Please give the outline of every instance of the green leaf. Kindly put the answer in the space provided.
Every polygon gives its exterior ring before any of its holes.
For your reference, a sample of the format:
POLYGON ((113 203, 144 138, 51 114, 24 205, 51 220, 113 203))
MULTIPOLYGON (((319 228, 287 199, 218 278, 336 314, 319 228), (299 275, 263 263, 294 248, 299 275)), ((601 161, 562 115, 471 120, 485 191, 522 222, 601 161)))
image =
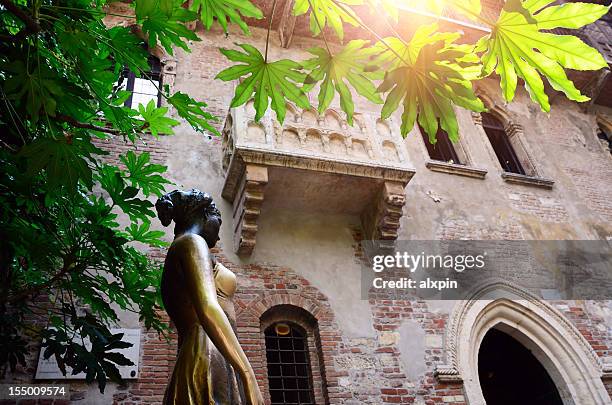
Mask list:
POLYGON ((184 23, 196 20, 198 15, 194 12, 181 7, 178 0, 135 0, 135 10, 137 22, 142 25, 142 29, 149 39, 149 46, 151 49, 156 47, 158 40, 169 54, 173 55, 172 45, 178 46, 189 52, 189 45, 183 40, 199 41, 198 36, 192 31, 187 28, 184 23))
POLYGON ((41 111, 50 116, 55 116, 58 99, 65 95, 63 88, 65 84, 61 78, 47 66, 39 66, 35 68, 28 67, 20 60, 17 61, 9 62, 0 61, 0 71, 8 72, 8 77, 4 79, 3 88, 8 100, 13 100, 18 106, 25 106, 25 109, 35 123, 37 122, 41 111))
POLYGON ((171 182, 162 177, 160 174, 166 172, 167 167, 162 165, 150 163, 150 154, 146 152, 137 156, 133 151, 128 151, 125 155, 120 157, 121 162, 125 165, 128 171, 129 175, 126 179, 135 187, 140 187, 144 195, 148 196, 152 195, 161 196, 164 190, 164 184, 171 184, 171 182))
POLYGON ((401 134, 405 136, 413 127, 416 119, 426 132, 431 142, 436 143, 435 137, 439 127, 445 130, 452 140, 458 139, 458 124, 453 108, 453 104, 475 111, 484 111, 484 106, 475 94, 465 67, 460 64, 469 64, 472 48, 453 44, 455 36, 446 34, 434 35, 429 34, 437 29, 436 25, 419 28, 410 43, 401 45, 395 44, 395 53, 386 50, 379 55, 379 60, 386 61, 389 70, 377 91, 388 93, 381 112, 381 117, 386 120, 403 103, 401 134), (402 56, 401 60, 397 55, 402 56))
POLYGON ((79 181, 90 188, 93 184, 92 177, 91 164, 94 160, 94 155, 105 153, 91 144, 89 137, 79 134, 69 137, 63 137, 59 139, 41 138, 26 146, 20 151, 20 155, 26 158, 27 170, 26 175, 32 177, 44 169, 47 176, 47 186, 50 191, 63 186, 70 192, 75 192, 79 181))
POLYGON ((168 110, 168 107, 157 107, 154 100, 150 100, 146 107, 139 103, 138 110, 145 123, 144 127, 149 130, 156 137, 160 134, 174 134, 172 127, 177 126, 180 122, 165 116, 168 110))
MULTIPOLYGON (((550 111, 550 106, 541 76, 544 76, 555 90, 564 92, 569 99, 580 102, 590 100, 583 95, 568 78, 563 68, 582 70, 595 70, 608 66, 603 57, 596 49, 589 46, 575 36, 540 32, 541 27, 570 26, 579 27, 593 21, 601 12, 601 8, 587 7, 588 13, 580 13, 581 7, 572 6, 568 7, 559 6, 546 8, 533 17, 539 22, 531 25, 521 13, 503 11, 490 35, 481 40, 481 45, 485 52, 482 57, 483 75, 489 75, 494 71, 500 75, 502 91, 505 99, 510 102, 515 94, 518 78, 522 78, 533 101, 537 102, 544 111, 550 111), (569 22, 567 12, 575 13, 581 16, 574 22, 569 22)), ((547 0, 524 2, 525 7, 529 10, 538 10, 547 4, 547 0)))
POLYGON ((226 33, 228 30, 228 20, 232 23, 238 24, 245 34, 250 32, 248 26, 242 17, 247 17, 259 19, 264 18, 261 10, 254 5, 251 1, 247 0, 194 0, 190 6, 190 10, 200 13, 200 17, 204 26, 208 31, 216 20, 226 33))
POLYGON ((215 78, 226 81, 243 78, 242 82, 238 85, 231 103, 231 107, 236 107, 244 104, 254 96, 256 114, 255 119, 259 120, 265 113, 271 100, 272 109, 276 112, 277 119, 282 123, 285 117, 286 109, 286 99, 292 101, 300 107, 306 109, 311 107, 306 95, 297 83, 303 83, 306 77, 300 70, 301 66, 296 62, 285 59, 272 62, 267 62, 257 48, 247 44, 238 44, 245 52, 221 48, 220 50, 229 60, 242 63, 235 65, 220 72, 215 78))
POLYGON ((312 83, 305 85, 304 90, 309 91, 315 83, 322 80, 318 100, 318 108, 321 113, 327 109, 333 100, 334 87, 339 94, 341 107, 347 115, 347 121, 352 125, 354 109, 354 105, 351 93, 347 88, 346 81, 361 95, 374 103, 381 104, 382 100, 376 91, 376 87, 366 76, 364 71, 365 61, 372 53, 371 49, 363 48, 370 42, 363 40, 352 40, 341 51, 333 55, 323 48, 313 48, 308 51, 316 57, 303 62, 303 68, 310 70, 309 77, 312 83))
POLYGON ((344 34, 343 23, 347 23, 354 26, 359 26, 359 18, 350 7, 363 4, 363 0, 296 0, 293 9, 293 14, 299 16, 311 11, 310 16, 310 30, 316 37, 328 25, 334 30, 339 38, 343 40, 344 34))
POLYGON ((208 131, 216 135, 220 135, 218 131, 208 122, 213 121, 217 121, 216 117, 210 113, 205 111, 204 108, 208 106, 205 102, 197 101, 190 97, 186 94, 181 92, 177 92, 167 99, 168 104, 172 105, 176 110, 180 117, 184 119, 197 131, 208 131))
POLYGON ((546 30, 557 28, 565 28, 574 29, 579 28, 594 22, 609 12, 611 6, 605 6, 596 4, 582 3, 566 3, 561 5, 548 7, 533 16, 537 24, 539 29, 546 30))
POLYGON ((128 227, 125 228, 129 240, 144 243, 153 246, 158 247, 167 246, 167 243, 160 239, 166 234, 162 231, 150 231, 150 222, 146 221, 139 225, 133 223, 128 227))
POLYGON ((96 178, 104 190, 108 193, 114 204, 120 208, 125 213, 129 216, 132 221, 147 221, 149 216, 154 218, 155 214, 152 210, 153 205, 151 202, 137 198, 138 190, 136 187, 126 185, 120 171, 115 167, 108 165, 104 165, 98 172, 96 178))

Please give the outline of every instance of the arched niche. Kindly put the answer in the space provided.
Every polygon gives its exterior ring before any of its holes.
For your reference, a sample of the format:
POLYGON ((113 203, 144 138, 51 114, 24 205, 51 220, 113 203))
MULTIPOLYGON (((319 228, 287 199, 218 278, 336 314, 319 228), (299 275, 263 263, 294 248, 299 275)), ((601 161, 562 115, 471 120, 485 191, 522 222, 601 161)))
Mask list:
POLYGON ((326 111, 324 117, 326 126, 333 129, 342 129, 346 127, 346 125, 340 115, 335 111, 330 109, 326 111))
POLYGON ((387 137, 391 136, 391 129, 388 122, 385 120, 377 119, 376 122, 376 128, 378 136, 387 137))
POLYGON ((292 104, 287 102, 286 107, 286 120, 288 120, 292 122, 297 122, 299 117, 298 111, 296 107, 292 104))
POLYGON ((329 149, 331 154, 338 155, 347 155, 347 147, 346 143, 345 138, 342 134, 337 133, 333 133, 329 135, 329 149))
POLYGON ((318 124, 318 115, 316 111, 314 110, 304 110, 301 115, 301 120, 304 125, 315 126, 319 125, 318 124))
POLYGON ((384 155, 387 160, 396 162, 400 161, 400 158, 398 150, 395 143, 391 141, 387 140, 386 140, 382 142, 383 153, 384 155))
POLYGON ((353 117, 354 123, 353 127, 358 130, 362 132, 366 132, 366 120, 363 114, 359 113, 355 113, 353 117))
POLYGON ((451 315, 447 340, 447 359, 449 364, 437 367, 436 374, 440 381, 463 381, 466 400, 471 405, 487 405, 482 392, 478 374, 478 355, 480 346, 486 333, 494 327, 510 335, 533 353, 553 380, 565 405, 600 405, 609 404, 610 399, 601 379, 603 374, 601 363, 589 344, 576 328, 554 307, 512 284, 502 281, 492 281, 475 288, 469 300, 461 301, 451 315))
POLYGON ((309 129, 306 133, 306 137, 304 145, 305 149, 313 151, 323 151, 323 142, 321 132, 315 129, 309 129))
POLYGON ((250 121, 247 126, 247 130, 245 140, 249 142, 262 143, 266 143, 266 132, 264 127, 260 122, 250 121))

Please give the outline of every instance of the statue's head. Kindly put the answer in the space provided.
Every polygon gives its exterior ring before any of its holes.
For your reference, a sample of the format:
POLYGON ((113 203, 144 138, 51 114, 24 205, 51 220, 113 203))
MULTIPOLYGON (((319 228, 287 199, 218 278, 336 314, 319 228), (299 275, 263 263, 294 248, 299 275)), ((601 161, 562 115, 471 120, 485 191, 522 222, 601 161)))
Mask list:
POLYGON ((205 239, 209 247, 213 247, 219 239, 219 231, 222 220, 221 215, 210 195, 195 189, 185 191, 176 190, 166 194, 159 198, 155 206, 160 220, 164 226, 168 226, 173 220, 175 223, 175 234, 185 231, 197 225, 199 230, 199 234, 205 239))

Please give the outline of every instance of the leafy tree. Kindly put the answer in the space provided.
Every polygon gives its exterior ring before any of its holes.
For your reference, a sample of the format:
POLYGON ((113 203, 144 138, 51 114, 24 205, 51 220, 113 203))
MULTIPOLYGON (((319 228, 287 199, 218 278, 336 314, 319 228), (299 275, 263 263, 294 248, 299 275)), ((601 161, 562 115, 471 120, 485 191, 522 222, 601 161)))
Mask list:
POLYGON ((95 146, 94 140, 120 136, 131 143, 171 132, 179 122, 167 115, 170 107, 196 130, 216 133, 211 123, 215 118, 206 111, 206 104, 179 92, 172 94, 165 88, 163 95, 166 106, 157 107, 153 101, 134 110, 123 105, 130 94, 118 85, 124 66, 142 77, 149 68, 146 47, 161 46, 171 54, 176 46, 188 50, 187 41, 199 38, 183 24, 199 18, 199 14, 181 7, 181 2, 171 0, 153 1, 138 0, 132 3, 134 14, 125 17, 145 34, 141 39, 131 27, 108 27, 103 24, 106 1, 22 1, 0 0, 0 139, 2 143, 0 182, 0 364, 14 370, 18 362, 25 365, 26 337, 45 337, 45 357, 54 356, 64 373, 69 365, 74 373, 85 372, 88 381, 97 381, 102 391, 108 378, 119 380, 117 365, 129 365, 130 361, 113 350, 129 346, 108 329, 118 317, 111 303, 123 310, 137 312, 145 326, 163 332, 165 325, 158 314, 161 302, 157 289, 160 279, 160 266, 136 248, 134 242, 160 248, 163 232, 150 230, 150 218, 155 216, 149 197, 159 196, 170 182, 162 176, 167 167, 151 162, 149 154, 131 150, 120 156, 121 166, 104 163, 104 151, 95 146), (35 328, 25 320, 37 316, 48 320, 50 328, 35 328), (130 219, 128 226, 121 228, 117 220, 120 213, 130 219))
MULTIPOLYGON (((109 7, 106 0, 0 0, 0 241, 0 364, 12 367, 25 362, 27 337, 45 337, 45 356, 54 356, 63 372, 68 365, 104 390, 106 378, 119 379, 117 367, 130 361, 112 351, 127 345, 108 329, 118 317, 110 302, 125 310, 138 312, 144 325, 162 332, 166 329, 158 314, 160 266, 134 247, 134 241, 160 248, 162 232, 150 231, 150 218, 154 216, 149 198, 160 195, 170 182, 163 177, 166 167, 152 163, 148 154, 131 150, 120 157, 121 166, 104 163, 104 153, 92 140, 122 137, 129 143, 171 133, 178 122, 169 116, 170 109, 197 130, 217 134, 204 102, 165 88, 162 92, 165 106, 159 108, 152 102, 134 109, 123 106, 130 94, 117 84, 125 67, 142 76, 148 68, 146 48, 162 47, 171 55, 176 47, 189 51, 188 41, 199 40, 187 23, 200 20, 207 31, 216 23, 226 31, 231 23, 249 33, 244 17, 263 18, 263 13, 248 0, 195 0, 186 9, 180 0, 134 0, 132 14, 123 16, 132 26, 106 27, 103 21, 109 7), (48 318, 51 328, 35 329, 24 320, 36 314, 48 318), (121 228, 117 221, 119 213, 130 219, 128 226, 121 228), (79 337, 91 341, 87 347, 79 337)), ((511 102, 520 78, 534 101, 546 112, 550 108, 542 77, 554 88, 578 102, 588 100, 569 80, 564 69, 595 70, 607 66, 602 56, 575 36, 550 33, 553 28, 577 29, 598 19, 608 11, 609 7, 582 3, 551 5, 555 0, 508 0, 496 22, 482 17, 480 0, 405 0, 406 6, 424 6, 436 14, 448 6, 491 29, 475 43, 466 44, 460 33, 441 32, 436 24, 419 27, 409 40, 393 30, 399 14, 396 0, 295 0, 293 14, 307 16, 312 35, 322 39, 323 46, 309 50, 313 57, 303 61, 268 60, 269 33, 278 4, 272 1, 265 50, 241 43, 236 49, 219 49, 234 64, 217 75, 223 81, 239 81, 231 106, 235 107, 254 99, 257 120, 271 107, 280 122, 284 120, 287 100, 309 109, 308 92, 318 90, 318 107, 323 112, 338 94, 341 107, 351 123, 357 94, 380 105, 383 119, 402 107, 401 134, 406 135, 418 120, 433 144, 439 126, 455 140, 459 134, 453 105, 481 112, 485 108, 472 89, 473 81, 498 73, 504 98, 511 102), (393 36, 383 37, 367 24, 367 12, 382 14, 393 36), (373 41, 362 39, 344 40, 346 25, 361 28, 373 41)))

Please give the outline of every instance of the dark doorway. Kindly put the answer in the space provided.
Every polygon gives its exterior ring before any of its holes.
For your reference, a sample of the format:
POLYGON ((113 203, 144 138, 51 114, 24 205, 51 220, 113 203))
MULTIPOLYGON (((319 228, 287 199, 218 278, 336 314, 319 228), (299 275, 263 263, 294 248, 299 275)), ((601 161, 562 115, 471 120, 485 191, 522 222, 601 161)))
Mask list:
POLYGON ((553 381, 543 366, 529 350, 519 342, 506 333, 492 328, 485 336, 479 350, 478 367, 480 382, 484 397, 488 405, 564 405, 553 381))

